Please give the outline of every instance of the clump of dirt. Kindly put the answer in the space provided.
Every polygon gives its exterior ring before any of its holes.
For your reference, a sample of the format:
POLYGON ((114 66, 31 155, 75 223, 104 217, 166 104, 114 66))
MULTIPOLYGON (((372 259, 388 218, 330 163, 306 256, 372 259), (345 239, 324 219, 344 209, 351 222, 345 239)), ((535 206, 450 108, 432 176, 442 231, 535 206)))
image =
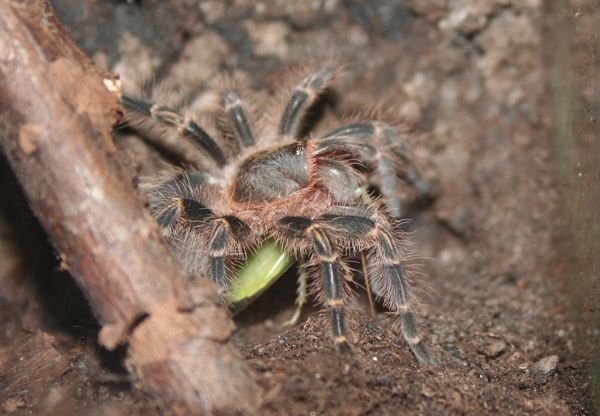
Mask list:
MULTIPOLYGON (((423 269, 420 322, 423 334, 440 362, 436 367, 419 365, 383 313, 371 320, 360 302, 351 311, 353 350, 344 356, 334 350, 326 317, 315 311, 305 311, 303 322, 287 330, 280 327, 293 311, 294 275, 287 275, 237 318, 240 329, 235 339, 265 392, 264 414, 358 415, 369 414, 594 414, 588 362, 576 346, 577 326, 568 313, 572 303, 563 288, 565 264, 554 243, 561 237, 551 225, 559 215, 559 185, 552 153, 554 128, 548 70, 548 51, 543 41, 549 23, 539 1, 352 1, 293 2, 273 0, 259 2, 185 1, 110 2, 54 0, 59 16, 77 42, 97 63, 128 77, 146 79, 153 74, 166 90, 182 90, 201 97, 226 70, 249 81, 261 101, 279 88, 280 75, 291 65, 315 62, 333 53, 347 65, 329 116, 338 120, 369 107, 412 125, 415 132, 411 145, 425 173, 436 185, 435 200, 411 205, 408 214, 423 269)), ((127 374, 117 366, 119 354, 110 355, 95 348, 95 323, 74 288, 66 298, 59 293, 69 279, 59 269, 7 171, 0 176, 5 183, 0 220, 1 284, 0 295, 0 409, 7 413, 29 412, 111 414, 160 414, 160 406, 131 387, 127 374)), ((142 175, 156 173, 155 151, 134 135, 120 135, 117 144, 137 160, 142 175)))

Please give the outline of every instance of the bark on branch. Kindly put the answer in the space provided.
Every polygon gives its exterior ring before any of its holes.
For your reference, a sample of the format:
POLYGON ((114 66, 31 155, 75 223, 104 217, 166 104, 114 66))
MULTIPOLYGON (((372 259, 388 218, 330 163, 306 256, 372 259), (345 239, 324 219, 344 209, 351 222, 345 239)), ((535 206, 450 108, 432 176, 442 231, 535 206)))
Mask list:
POLYGON ((119 162, 119 156, 112 140, 111 129, 119 110, 117 96, 110 90, 112 79, 99 73, 63 30, 46 0, 0 1, 0 143, 26 194, 34 212, 49 235, 63 262, 85 294, 102 326, 98 341, 109 350, 128 342, 127 366, 139 377, 141 386, 178 414, 192 414, 239 411, 250 412, 258 406, 259 398, 256 386, 241 364, 238 356, 228 342, 233 326, 208 281, 189 290, 185 285, 182 272, 161 240, 157 227, 137 197, 129 175, 119 162))

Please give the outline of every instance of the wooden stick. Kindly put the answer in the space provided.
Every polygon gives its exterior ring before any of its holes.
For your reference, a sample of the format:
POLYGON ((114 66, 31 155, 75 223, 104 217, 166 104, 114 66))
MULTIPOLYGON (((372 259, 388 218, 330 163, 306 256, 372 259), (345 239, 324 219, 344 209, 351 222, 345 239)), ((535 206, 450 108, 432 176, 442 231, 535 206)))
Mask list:
POLYGON ((242 411, 251 412, 261 403, 257 387, 240 362, 238 353, 227 343, 234 327, 210 283, 203 278, 192 288, 187 288, 183 273, 162 240, 157 226, 145 209, 132 184, 132 178, 123 167, 111 137, 111 129, 119 113, 115 79, 99 73, 63 30, 47 0, 2 0, 0 4, 0 143, 26 194, 32 209, 51 239, 65 266, 80 286, 102 326, 98 341, 110 351, 125 342, 129 345, 126 365, 137 377, 142 388, 154 396, 174 414, 189 414, 242 411))

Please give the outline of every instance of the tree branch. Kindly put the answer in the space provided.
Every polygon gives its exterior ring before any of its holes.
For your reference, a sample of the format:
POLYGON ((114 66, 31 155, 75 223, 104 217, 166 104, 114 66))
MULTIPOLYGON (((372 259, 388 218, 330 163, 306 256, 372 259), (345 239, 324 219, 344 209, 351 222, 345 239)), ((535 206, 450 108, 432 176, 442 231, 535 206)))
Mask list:
POLYGON ((122 166, 111 135, 111 128, 119 113, 118 97, 112 90, 114 79, 100 74, 60 26, 48 2, 44 0, 0 1, 0 143, 26 194, 35 214, 49 235, 63 262, 86 296, 102 326, 98 341, 110 350, 125 342, 129 344, 127 366, 139 379, 142 388, 155 396, 177 414, 191 414, 234 410, 248 412, 257 407, 260 401, 255 384, 242 366, 235 351, 227 342, 234 328, 209 281, 202 281, 191 290, 185 286, 183 273, 162 241, 157 227, 138 199, 129 174, 122 166))

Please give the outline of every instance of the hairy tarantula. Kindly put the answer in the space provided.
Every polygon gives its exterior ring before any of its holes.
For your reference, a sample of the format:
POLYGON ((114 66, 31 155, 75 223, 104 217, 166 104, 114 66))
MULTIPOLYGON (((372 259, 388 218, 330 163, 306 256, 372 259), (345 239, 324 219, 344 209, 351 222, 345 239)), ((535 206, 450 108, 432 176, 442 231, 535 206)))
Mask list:
POLYGON ((376 293, 399 320, 404 338, 417 358, 426 364, 434 361, 418 334, 411 304, 412 298, 405 271, 406 253, 403 243, 406 237, 392 214, 401 208, 396 192, 399 178, 416 187, 420 181, 412 168, 407 144, 397 130, 388 124, 373 120, 360 120, 335 129, 317 138, 308 137, 304 132, 307 116, 335 78, 336 70, 323 68, 304 77, 293 89, 278 123, 277 131, 270 135, 256 135, 249 111, 239 94, 232 89, 222 93, 222 117, 230 133, 239 143, 239 153, 229 161, 222 147, 201 127, 174 109, 142 99, 122 96, 123 106, 130 117, 145 117, 159 124, 174 128, 180 136, 193 143, 212 159, 215 168, 210 171, 185 171, 150 188, 148 195, 151 210, 176 252, 190 271, 201 270, 224 291, 233 277, 231 266, 237 261, 245 259, 247 252, 267 239, 274 239, 288 252, 310 264, 304 270, 316 277, 312 285, 317 297, 329 309, 334 342, 342 352, 350 349, 344 315, 346 277, 349 272, 346 258, 364 255, 376 293), (371 177, 379 176, 379 185, 385 206, 364 191, 371 177))

